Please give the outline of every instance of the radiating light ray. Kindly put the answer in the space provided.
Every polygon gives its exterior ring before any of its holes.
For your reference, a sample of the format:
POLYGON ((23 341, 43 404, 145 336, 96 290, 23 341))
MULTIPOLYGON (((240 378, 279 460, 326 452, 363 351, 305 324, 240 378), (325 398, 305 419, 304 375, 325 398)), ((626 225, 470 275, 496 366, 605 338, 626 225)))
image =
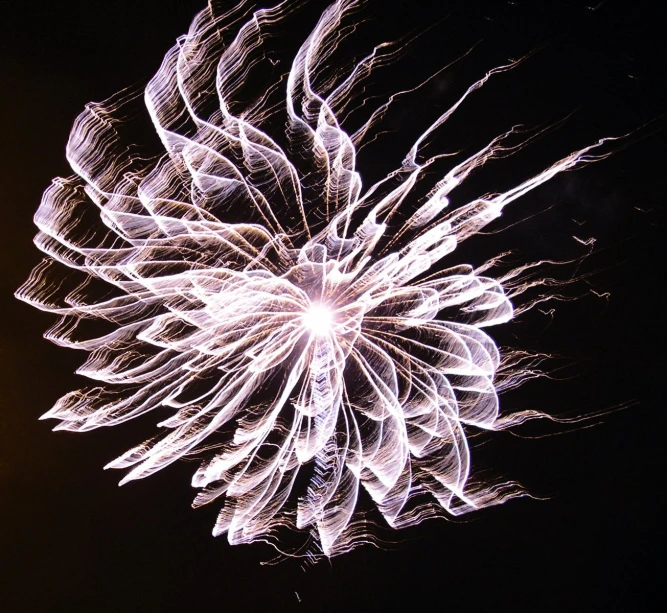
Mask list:
MULTIPOLYGON (((255 68, 268 60, 264 47, 299 3, 285 3, 252 12, 244 2, 224 13, 212 5, 197 15, 189 31, 169 52, 144 91, 145 106, 166 153, 153 159, 134 156, 121 138, 127 109, 137 98, 125 92, 101 104, 90 104, 76 120, 66 151, 75 176, 52 182, 34 219, 39 229, 35 244, 47 255, 16 296, 62 318, 46 334, 52 342, 91 353, 78 372, 103 384, 66 394, 44 417, 60 420, 55 429, 82 431, 118 424, 155 410, 166 433, 132 448, 106 467, 130 469, 121 483, 148 476, 188 454, 207 449, 208 457, 192 478, 199 491, 194 504, 223 503, 214 531, 234 544, 269 538, 280 525, 311 531, 326 557, 341 553, 366 537, 354 521, 360 487, 365 489, 391 527, 407 526, 433 514, 432 505, 417 499, 427 491, 445 511, 455 515, 502 502, 523 492, 518 485, 472 483, 466 429, 503 429, 541 414, 499 415, 498 392, 502 356, 484 328, 509 321, 515 313, 504 284, 516 295, 536 281, 517 281, 532 265, 518 268, 498 281, 467 265, 440 267, 457 246, 502 214, 503 208, 558 174, 600 157, 595 151, 602 141, 574 152, 512 188, 449 210, 449 195, 476 169, 517 147, 507 144, 515 129, 496 138, 437 180, 423 203, 411 202, 412 190, 444 153, 424 157, 424 143, 489 79, 516 66, 516 62, 488 71, 416 138, 399 168, 374 185, 364 187, 355 156, 395 97, 368 110, 369 118, 352 136, 341 126, 359 85, 397 52, 393 45, 378 45, 345 74, 328 65, 329 56, 351 32, 358 0, 339 0, 328 7, 297 53, 284 83, 269 84, 253 102, 239 102, 255 68), (287 120, 284 147, 264 128, 282 106, 287 120), (88 319, 106 320, 111 331, 88 337, 83 327, 88 319)), ((515 368, 504 384, 508 388, 534 375, 533 362, 509 358, 515 368)))

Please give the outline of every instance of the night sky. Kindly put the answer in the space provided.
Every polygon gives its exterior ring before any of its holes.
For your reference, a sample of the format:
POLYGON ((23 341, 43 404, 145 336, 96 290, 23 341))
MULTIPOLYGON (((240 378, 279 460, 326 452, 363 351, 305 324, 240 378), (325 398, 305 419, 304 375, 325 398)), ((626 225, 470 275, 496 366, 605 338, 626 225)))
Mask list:
MULTIPOLYGON (((434 520, 401 532, 381 531, 386 546, 367 546, 309 568, 299 559, 263 566, 275 553, 266 544, 232 547, 210 534, 218 508, 191 509, 193 462, 179 462, 149 478, 118 488, 121 472, 101 470, 104 465, 154 432, 154 417, 84 434, 50 431, 56 422, 37 420, 61 395, 88 383, 74 373, 84 354, 56 347, 41 337, 55 319, 14 299, 13 294, 42 256, 34 245, 32 217, 51 178, 70 175, 64 149, 73 120, 88 101, 100 101, 124 87, 144 83, 159 67, 162 57, 204 4, 204 0, 0 0, 0 80, 2 242, 0 374, 0 610, 9 612, 186 611, 649 611, 665 607, 664 435, 667 424, 663 391, 665 275, 659 260, 664 249, 662 206, 667 188, 664 165, 665 111, 664 20, 640 3, 610 0, 595 7, 582 2, 463 2, 391 0, 376 3, 378 23, 401 34, 440 22, 378 85, 391 92, 411 68, 430 75, 477 43, 474 53, 414 98, 381 147, 360 158, 360 170, 367 185, 379 171, 396 165, 410 140, 412 123, 444 109, 486 69, 536 50, 518 69, 495 80, 454 117, 438 143, 445 150, 464 149, 519 123, 534 129, 568 119, 515 156, 495 163, 472 181, 471 190, 506 189, 526 175, 599 138, 629 134, 610 158, 559 177, 514 204, 502 219, 449 256, 448 265, 481 260, 512 248, 520 261, 575 257, 588 251, 572 237, 596 239, 594 250, 577 273, 593 274, 566 290, 578 300, 553 304, 554 313, 531 312, 517 322, 488 330, 500 344, 559 355, 547 364, 553 378, 533 381, 501 398, 504 410, 536 408, 558 415, 581 415, 631 405, 559 436, 541 437, 568 428, 546 423, 495 435, 473 453, 473 465, 522 482, 538 500, 522 499, 453 521, 434 520)), ((314 24, 312 10, 304 13, 302 39, 314 24)))

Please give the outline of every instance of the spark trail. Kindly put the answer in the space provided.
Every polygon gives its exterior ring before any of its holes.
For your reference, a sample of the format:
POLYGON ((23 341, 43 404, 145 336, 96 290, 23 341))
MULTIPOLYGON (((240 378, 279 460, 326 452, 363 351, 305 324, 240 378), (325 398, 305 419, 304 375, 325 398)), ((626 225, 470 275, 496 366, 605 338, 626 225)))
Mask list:
POLYGON ((449 210, 449 194, 480 166, 506 152, 510 130, 440 176, 425 200, 415 203, 412 189, 444 155, 423 156, 425 143, 492 75, 511 69, 513 64, 490 70, 417 137, 398 170, 364 189, 355 156, 394 99, 376 108, 362 127, 349 135, 341 125, 354 96, 376 67, 392 59, 392 45, 379 45, 345 73, 328 64, 329 56, 351 32, 359 2, 340 0, 328 7, 293 59, 289 72, 248 103, 244 91, 253 71, 269 62, 266 48, 298 3, 286 3, 253 12, 243 3, 223 13, 212 4, 197 15, 187 35, 180 38, 144 91, 145 106, 165 152, 156 158, 139 157, 126 145, 122 135, 138 97, 123 93, 101 104, 91 103, 76 120, 66 150, 74 175, 55 180, 45 193, 34 221, 39 229, 35 244, 47 255, 16 296, 61 318, 45 335, 57 344, 90 352, 79 373, 102 384, 66 394, 43 417, 60 420, 56 428, 79 432, 120 424, 153 410, 164 433, 124 453, 107 468, 129 469, 121 483, 148 476, 191 452, 208 456, 193 477, 197 506, 219 500, 222 506, 213 534, 226 534, 233 545, 273 537, 279 525, 310 531, 326 557, 346 551, 363 536, 355 521, 359 490, 365 488, 391 528, 410 525, 440 509, 455 515, 502 502, 522 492, 515 483, 481 483, 471 480, 467 430, 505 428, 531 417, 525 414, 499 416, 497 376, 502 357, 485 328, 511 320, 514 310, 503 284, 468 265, 442 266, 460 243, 500 216, 505 206, 557 175, 593 159, 593 146, 578 150, 511 189, 449 210), (268 127, 279 110, 286 115, 283 147, 268 127), (88 319, 107 322, 105 334, 89 335, 88 319))

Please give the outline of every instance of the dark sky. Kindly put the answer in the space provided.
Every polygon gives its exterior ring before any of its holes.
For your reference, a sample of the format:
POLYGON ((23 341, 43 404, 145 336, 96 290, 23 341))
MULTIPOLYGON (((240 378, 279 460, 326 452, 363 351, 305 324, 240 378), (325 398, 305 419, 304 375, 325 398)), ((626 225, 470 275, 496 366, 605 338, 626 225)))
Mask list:
MULTIPOLYGON (((52 423, 37 420, 61 395, 86 383, 72 373, 83 359, 78 353, 53 346, 40 337, 54 319, 15 300, 12 294, 39 260, 32 217, 52 177, 70 174, 63 152, 71 124, 85 104, 150 78, 178 34, 184 33, 204 0, 69 0, 61 2, 0 0, 0 78, 2 250, 1 296, 3 320, 0 347, 0 608, 4 611, 230 611, 640 611, 661 610, 665 567, 664 490, 664 271, 658 261, 664 248, 661 208, 666 192, 664 162, 664 30, 660 15, 635 2, 610 0, 592 8, 577 2, 378 2, 377 9, 390 26, 423 28, 447 16, 397 71, 416 60, 424 74, 431 73, 479 41, 474 57, 453 69, 415 101, 414 114, 434 112, 452 100, 446 96, 487 68, 541 47, 519 70, 496 81, 455 118, 442 146, 456 148, 521 121, 531 128, 569 118, 563 126, 478 178, 481 190, 504 188, 530 164, 543 165, 600 137, 633 133, 611 158, 559 178, 518 203, 496 229, 539 211, 550 210, 501 234, 474 239, 454 255, 472 261, 512 247, 526 260, 579 254, 573 235, 598 241, 582 271, 596 273, 571 293, 585 294, 579 301, 557 304, 554 316, 535 314, 497 331, 501 343, 560 355, 552 380, 537 380, 502 399, 504 408, 538 408, 557 414, 586 414, 633 402, 635 406, 604 416, 595 426, 548 438, 520 438, 500 433, 474 455, 472 461, 523 483, 541 500, 521 499, 454 522, 434 521, 389 536, 395 543, 379 549, 368 546, 308 569, 297 560, 264 567, 273 552, 264 545, 233 547, 210 536, 216 509, 192 510, 189 478, 196 464, 181 462, 148 479, 118 489, 119 473, 101 470, 105 464, 152 432, 150 421, 85 434, 51 433, 52 423), (597 299, 588 289, 610 296, 597 299)), ((518 431, 527 437, 563 429, 544 427, 518 431)), ((403 149, 384 149, 388 158, 403 149)))

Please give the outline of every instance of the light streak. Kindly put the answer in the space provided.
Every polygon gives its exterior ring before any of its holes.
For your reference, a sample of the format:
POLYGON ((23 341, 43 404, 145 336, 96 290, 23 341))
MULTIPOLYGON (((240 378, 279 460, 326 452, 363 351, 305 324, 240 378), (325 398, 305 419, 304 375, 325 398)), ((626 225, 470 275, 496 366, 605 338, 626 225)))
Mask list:
MULTIPOLYGON (((355 134, 347 134, 341 123, 354 92, 392 53, 381 44, 343 75, 327 67, 328 56, 352 30, 341 25, 354 20, 355 0, 338 0, 327 9, 297 53, 285 82, 269 88, 253 103, 241 104, 247 74, 264 62, 275 64, 261 49, 291 11, 287 2, 251 13, 243 3, 223 14, 210 7, 198 14, 187 35, 179 39, 145 89, 145 105, 166 153, 155 160, 139 157, 123 144, 124 110, 136 99, 126 93, 87 108, 75 121, 66 152, 75 176, 53 181, 36 213, 37 246, 47 255, 16 296, 61 318, 45 335, 57 344, 91 353, 78 372, 102 384, 65 395, 43 417, 60 420, 55 429, 81 432, 119 424, 154 410, 168 433, 134 447, 106 467, 130 469, 121 483, 146 477, 188 454, 208 449, 209 457, 194 474, 195 507, 217 500, 224 503, 214 530, 234 544, 272 538, 279 525, 311 531, 326 557, 345 551, 363 537, 354 518, 360 487, 368 492, 389 525, 398 529, 442 510, 455 515, 502 502, 523 492, 518 485, 472 483, 467 429, 502 429, 539 414, 499 415, 499 350, 484 328, 509 321, 515 312, 503 282, 521 292, 519 277, 528 265, 498 281, 467 265, 441 266, 460 243, 500 216, 505 206, 557 175, 596 158, 590 153, 599 143, 574 152, 512 188, 450 210, 448 196, 477 168, 509 151, 510 130, 449 170, 420 204, 411 200, 411 190, 444 155, 423 156, 424 143, 475 92, 495 74, 511 69, 515 63, 489 71, 415 139, 398 171, 364 189, 355 154, 394 99, 379 107, 355 134), (286 148, 263 129, 278 108, 277 99, 287 113, 286 148), (92 319, 112 324, 103 335, 87 336, 86 323, 92 319), (307 474, 309 484, 297 492, 298 476, 307 474)), ((517 366, 509 384, 528 375, 517 366)))

